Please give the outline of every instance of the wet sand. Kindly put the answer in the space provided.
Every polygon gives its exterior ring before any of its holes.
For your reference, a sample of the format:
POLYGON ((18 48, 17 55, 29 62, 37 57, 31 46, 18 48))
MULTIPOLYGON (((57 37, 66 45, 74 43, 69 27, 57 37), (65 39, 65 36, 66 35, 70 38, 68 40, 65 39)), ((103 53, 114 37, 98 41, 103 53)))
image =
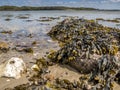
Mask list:
POLYGON ((22 78, 15 80, 17 79, 4 78, 0 78, 0 90, 3 90, 7 88, 12 88, 18 85, 24 84, 28 83, 28 78, 27 80, 26 76, 25 76, 21 77, 22 78))

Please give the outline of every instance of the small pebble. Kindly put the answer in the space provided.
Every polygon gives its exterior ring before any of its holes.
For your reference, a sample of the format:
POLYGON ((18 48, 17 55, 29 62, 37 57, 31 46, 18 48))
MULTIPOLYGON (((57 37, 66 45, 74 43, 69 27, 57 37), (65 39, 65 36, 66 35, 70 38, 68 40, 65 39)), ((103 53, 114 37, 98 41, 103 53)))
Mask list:
POLYGON ((8 82, 11 80, 9 79, 5 80, 8 82))

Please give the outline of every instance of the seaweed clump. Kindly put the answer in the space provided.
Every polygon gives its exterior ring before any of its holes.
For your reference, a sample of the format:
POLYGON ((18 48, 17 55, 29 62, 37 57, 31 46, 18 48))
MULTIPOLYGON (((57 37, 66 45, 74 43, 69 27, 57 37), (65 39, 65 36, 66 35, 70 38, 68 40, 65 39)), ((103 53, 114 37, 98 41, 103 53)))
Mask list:
POLYGON ((12 34, 14 32, 10 31, 1 31, 0 33, 5 34, 12 34))
POLYGON ((93 88, 97 90, 100 89, 108 90, 112 90, 114 86, 114 81, 116 77, 117 73, 118 74, 120 70, 120 62, 117 58, 117 57, 110 55, 105 55, 101 57, 98 61, 98 68, 95 68, 97 69, 93 72, 91 77, 89 81, 91 82, 91 80, 94 86, 93 88))
POLYGON ((19 52, 32 53, 34 52, 32 47, 28 46, 26 46, 16 45, 16 47, 14 49, 19 52))
POLYGON ((0 52, 7 53, 5 52, 9 51, 9 47, 10 48, 8 43, 4 42, 0 42, 0 52))

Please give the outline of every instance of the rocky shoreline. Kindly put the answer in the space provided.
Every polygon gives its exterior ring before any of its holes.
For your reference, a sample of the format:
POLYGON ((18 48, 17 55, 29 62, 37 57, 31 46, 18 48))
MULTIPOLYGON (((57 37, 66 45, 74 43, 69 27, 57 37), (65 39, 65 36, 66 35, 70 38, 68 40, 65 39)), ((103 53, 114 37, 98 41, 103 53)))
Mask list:
MULTIPOLYGON (((60 48, 55 50, 45 51, 47 52, 44 58, 36 58, 36 62, 34 62, 34 64, 28 72, 29 75, 28 80, 29 82, 25 84, 16 86, 17 87, 11 88, 7 88, 4 90, 113 90, 116 83, 119 85, 120 81, 120 47, 119 48, 120 40, 119 42, 120 36, 120 31, 119 29, 107 27, 97 23, 97 22, 98 21, 75 18, 68 18, 59 23, 55 26, 52 27, 52 28, 48 34, 51 38, 59 43, 60 48)), ((28 47, 24 47, 20 48, 13 49, 22 52, 29 53, 33 53, 32 49, 28 47)), ((6 45, 5 50, 8 50, 8 47, 6 45)), ((36 42, 32 43, 36 45, 36 42)), ((0 49, 2 46, 1 44, 0 49)))

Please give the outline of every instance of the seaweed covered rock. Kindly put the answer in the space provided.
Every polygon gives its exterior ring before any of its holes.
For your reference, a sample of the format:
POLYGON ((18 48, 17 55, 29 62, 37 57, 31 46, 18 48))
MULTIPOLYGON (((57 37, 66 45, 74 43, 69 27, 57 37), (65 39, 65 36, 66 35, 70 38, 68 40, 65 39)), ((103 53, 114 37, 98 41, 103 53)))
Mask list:
POLYGON ((110 55, 114 55, 118 52, 119 48, 119 42, 118 44, 119 34, 119 29, 111 28, 103 26, 99 24, 93 20, 77 19, 72 18, 70 19, 66 19, 59 24, 53 27, 51 31, 47 34, 50 35, 53 39, 57 39, 60 43, 61 42, 65 43, 62 48, 52 55, 52 60, 59 62, 66 63, 75 68, 82 73, 89 73, 94 70, 97 65, 97 61, 100 56, 101 58, 101 55, 110 54, 110 55))
POLYGON ((21 46, 23 45, 16 45, 16 47, 14 49, 19 52, 20 52, 33 53, 33 48, 31 46, 25 45, 21 46))

